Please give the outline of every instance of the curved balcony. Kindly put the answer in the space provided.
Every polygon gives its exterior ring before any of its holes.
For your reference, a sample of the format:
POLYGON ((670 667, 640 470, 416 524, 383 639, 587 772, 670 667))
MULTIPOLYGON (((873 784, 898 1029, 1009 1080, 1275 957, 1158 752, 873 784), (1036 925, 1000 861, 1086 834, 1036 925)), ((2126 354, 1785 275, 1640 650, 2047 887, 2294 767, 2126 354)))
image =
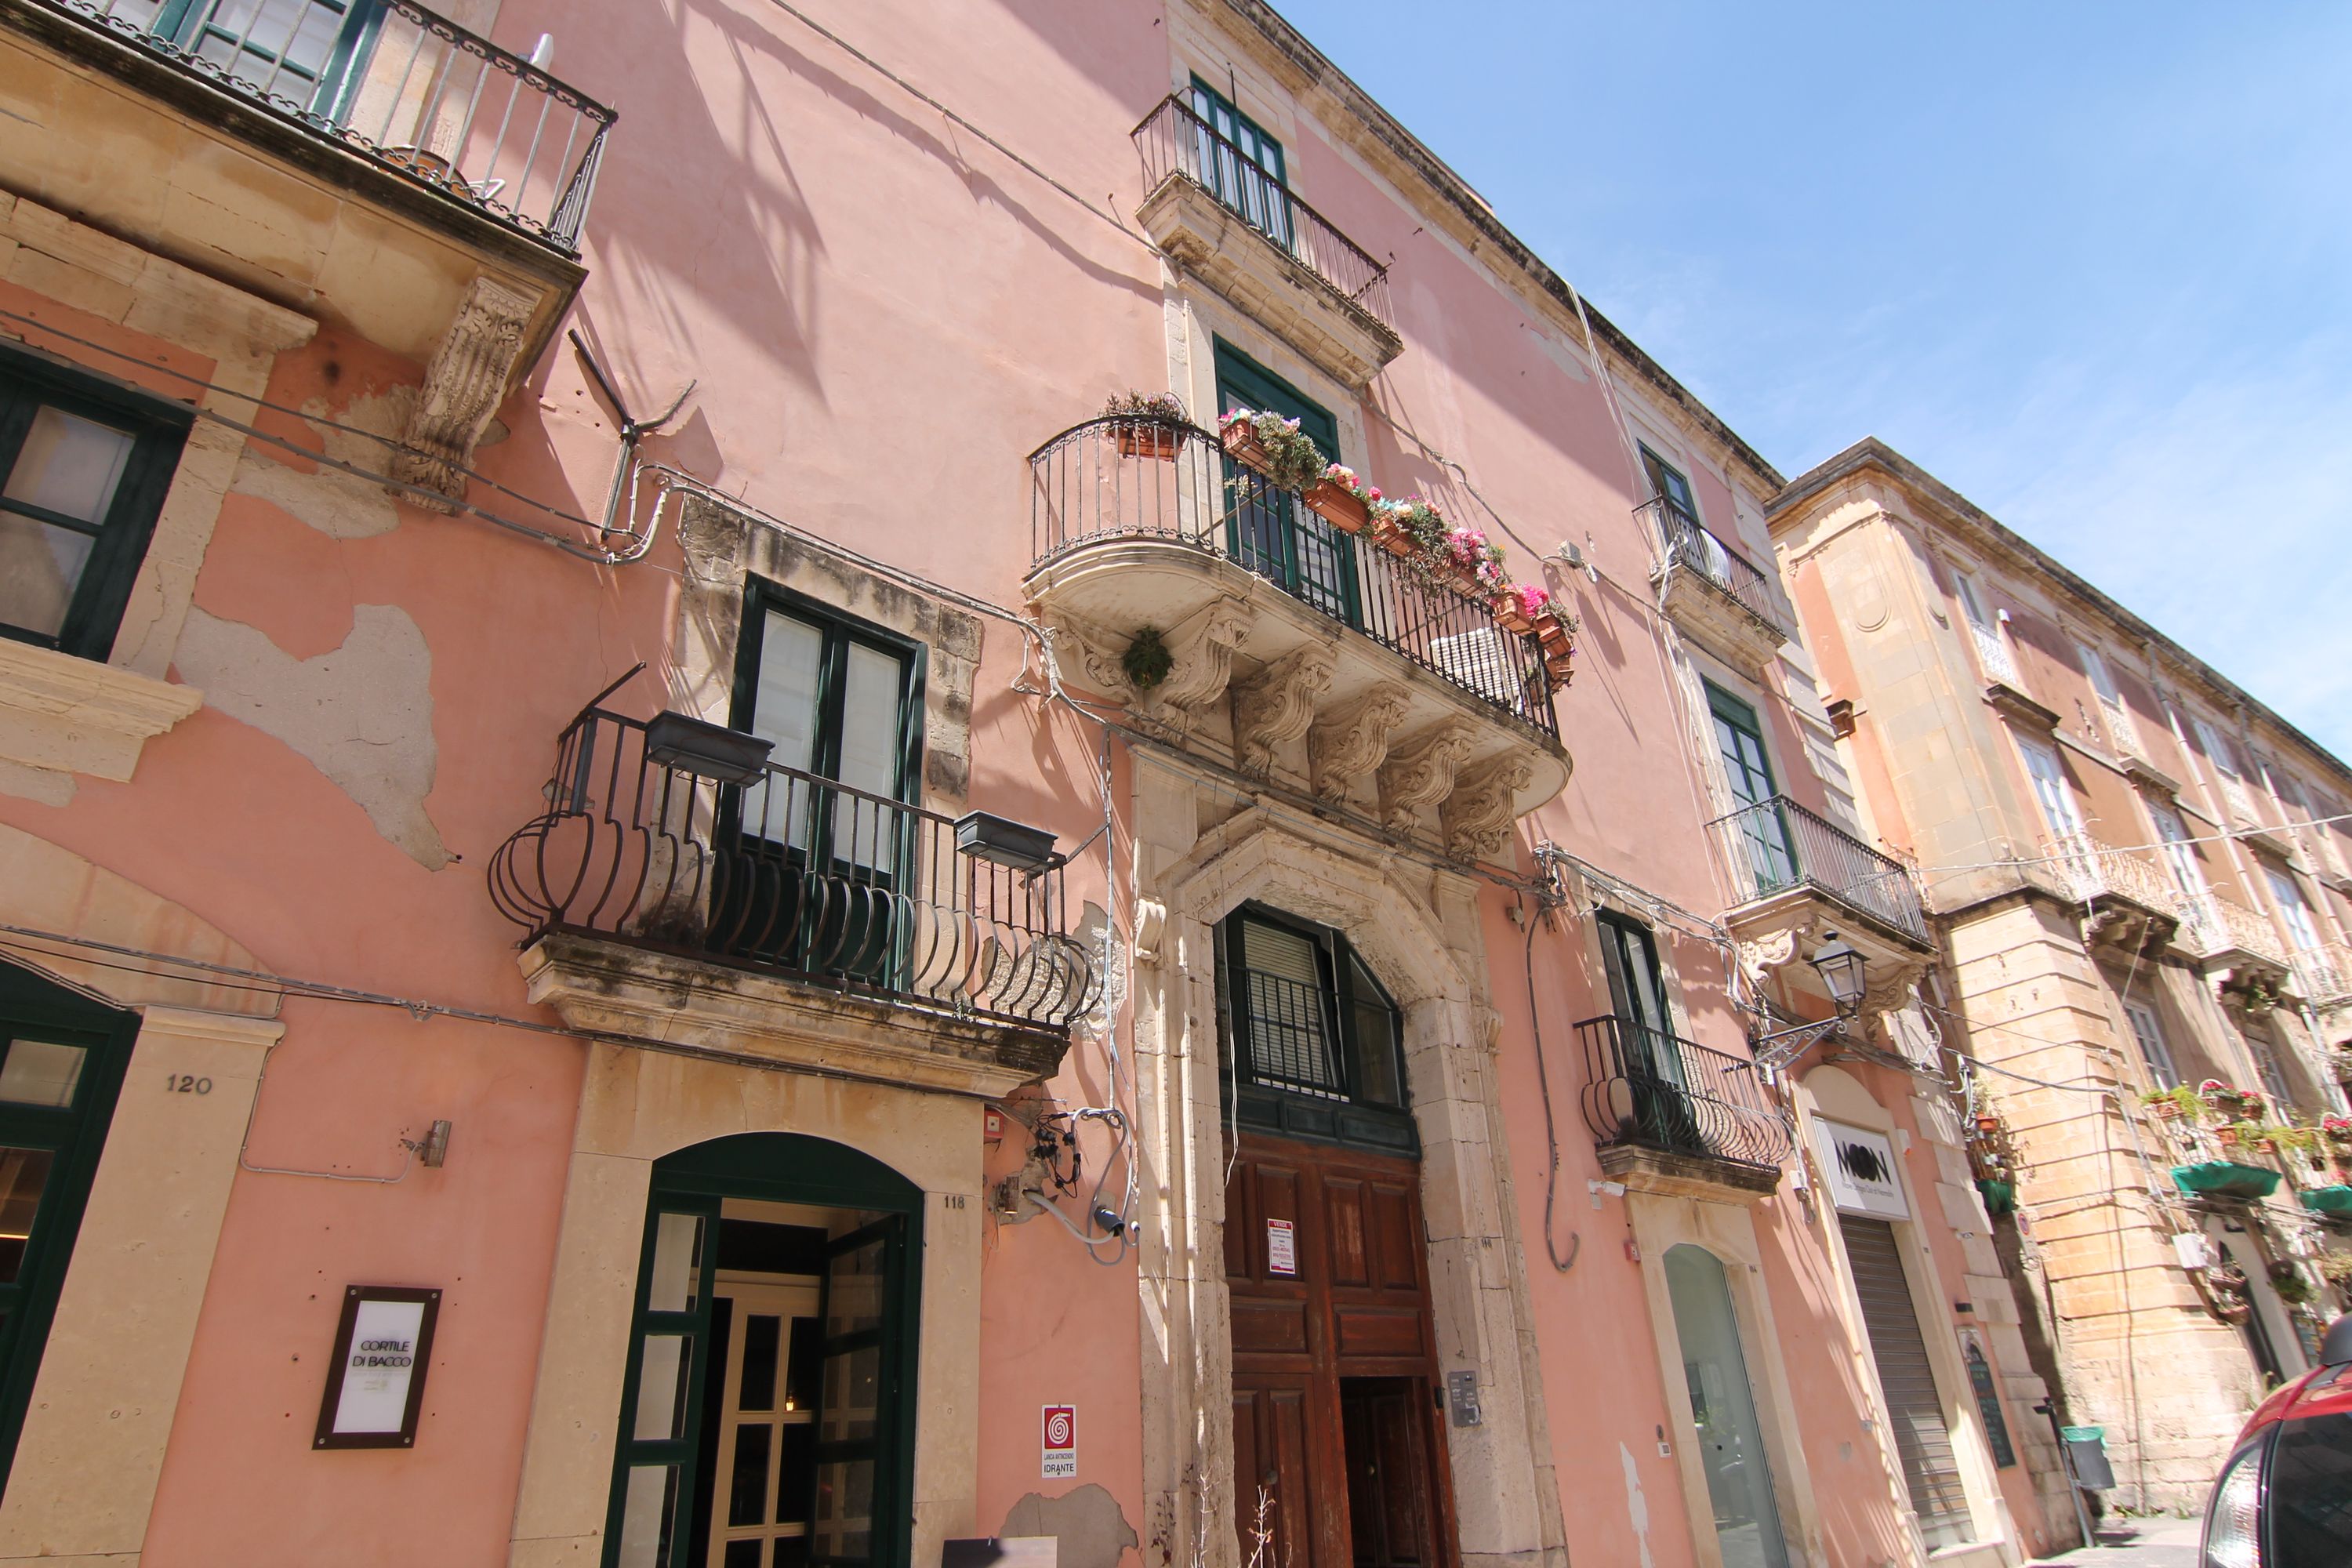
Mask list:
POLYGON ((551 937, 585 938, 991 1026, 986 1033, 1064 1031, 1094 995, 1094 969, 1086 949, 1068 933, 1064 873, 1055 859, 1032 870, 960 850, 955 819, 761 759, 764 744, 667 714, 648 722, 591 704, 562 734, 546 811, 512 834, 495 852, 488 877, 496 907, 524 930, 527 949, 551 937), (734 763, 712 762, 711 740, 749 743, 751 753, 734 763))
POLYGON ((1577 1026, 1586 1064, 1580 1106, 1607 1173, 1639 1190, 1691 1195, 1713 1195, 1725 1189, 1749 1194, 1770 1193, 1793 1146, 1789 1125, 1766 1095, 1756 1063, 1748 1058, 1716 1051, 1613 1014, 1588 1020, 1577 1026))
POLYGON ((1127 703, 1138 726, 1263 778, 1295 777, 1334 804, 1351 804, 1399 831, 1431 829, 1457 858, 1492 858, 1516 818, 1557 795, 1568 777, 1541 643, 1497 626, 1489 604, 1312 510, 1306 498, 1228 458, 1213 434, 1183 421, 1108 416, 1066 430, 1031 454, 1034 563, 1026 592, 1053 629, 1066 679, 1127 703), (1140 655, 1165 650, 1164 669, 1140 655))

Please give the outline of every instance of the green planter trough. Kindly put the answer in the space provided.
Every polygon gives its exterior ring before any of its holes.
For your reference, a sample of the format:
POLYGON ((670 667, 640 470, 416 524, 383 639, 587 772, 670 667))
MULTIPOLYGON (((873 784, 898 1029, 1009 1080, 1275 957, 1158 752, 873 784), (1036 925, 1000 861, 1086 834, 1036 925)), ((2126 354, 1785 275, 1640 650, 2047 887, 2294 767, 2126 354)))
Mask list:
POLYGON ((2315 1212, 2333 1215, 2352 1216, 2352 1185, 2338 1184, 2303 1191, 2297 1195, 2303 1206, 2315 1212))
POLYGON ((2185 1194, 2258 1199, 2269 1197, 2280 1184, 2283 1173, 2268 1168, 2222 1161, 2175 1167, 2172 1173, 2176 1185, 2185 1194))
MULTIPOLYGON (((2014 1212, 2016 1205, 2014 1183, 1990 1179, 1978 1179, 1975 1184, 1982 1198, 1989 1215, 1994 1217, 1999 1217, 2014 1212)), ((2344 1189, 2348 1193, 2352 1193, 2352 1189, 2344 1189)))

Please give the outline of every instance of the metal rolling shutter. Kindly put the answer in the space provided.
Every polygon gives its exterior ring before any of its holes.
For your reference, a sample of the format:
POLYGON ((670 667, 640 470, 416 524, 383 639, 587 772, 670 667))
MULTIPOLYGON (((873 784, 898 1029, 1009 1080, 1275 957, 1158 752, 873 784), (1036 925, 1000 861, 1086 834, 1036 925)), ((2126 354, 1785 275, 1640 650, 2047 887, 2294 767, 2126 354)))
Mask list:
POLYGON ((1973 1531, 1948 1427, 1891 1225, 1883 1220, 1842 1214, 1840 1223, 1906 1483, 1928 1550, 1969 1542, 1973 1531))

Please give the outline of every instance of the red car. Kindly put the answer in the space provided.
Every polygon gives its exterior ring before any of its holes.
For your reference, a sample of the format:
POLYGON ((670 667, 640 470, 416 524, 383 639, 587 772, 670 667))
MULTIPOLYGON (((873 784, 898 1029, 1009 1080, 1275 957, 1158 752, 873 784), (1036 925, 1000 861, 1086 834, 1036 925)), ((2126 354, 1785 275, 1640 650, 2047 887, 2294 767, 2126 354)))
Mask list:
POLYGON ((2219 1476, 2206 1513, 2200 1568, 2344 1568, 2352 1563, 2352 1316, 2337 1319, 2324 1338, 2317 1369, 2276 1391, 2253 1412, 2219 1476))

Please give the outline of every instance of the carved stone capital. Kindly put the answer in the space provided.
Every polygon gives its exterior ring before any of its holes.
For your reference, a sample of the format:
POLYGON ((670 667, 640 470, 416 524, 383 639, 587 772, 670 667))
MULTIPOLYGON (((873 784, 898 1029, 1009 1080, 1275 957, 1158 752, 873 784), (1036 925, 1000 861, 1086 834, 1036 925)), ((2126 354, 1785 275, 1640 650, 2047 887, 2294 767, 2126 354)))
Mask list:
POLYGON ((1447 719, 1419 732, 1402 742, 1379 773, 1382 816, 1391 831, 1410 829, 1420 809, 1444 801, 1454 788, 1456 773, 1477 742, 1477 729, 1465 719, 1447 719))
POLYGON ((1315 719, 1315 700, 1329 689, 1336 670, 1336 655, 1329 646, 1317 643, 1301 647, 1266 668, 1251 680, 1233 687, 1234 720, 1237 763, 1243 772, 1262 780, 1270 773, 1275 748, 1305 734, 1315 719))
POLYGON ((1073 667, 1081 684, 1108 695, 1125 695, 1129 689, 1120 658, 1120 647, 1114 634, 1068 614, 1048 616, 1045 630, 1055 660, 1066 669, 1073 667))
MULTIPOLYGON (((392 476, 456 501, 464 500, 467 486, 463 473, 515 370, 534 304, 532 298, 484 277, 476 279, 427 366, 402 438, 406 449, 393 454, 392 476)), ((394 493, 446 512, 456 510, 398 489, 394 493)))
POLYGON ((1498 857, 1516 817, 1517 796, 1532 781, 1534 771, 1532 761, 1513 750, 1462 771, 1440 809, 1447 855, 1463 861, 1498 857))
POLYGON ((1315 724, 1307 741, 1315 793, 1326 801, 1344 800, 1353 782, 1376 771, 1386 756, 1391 733, 1409 710, 1409 692, 1401 683, 1382 681, 1315 724))

